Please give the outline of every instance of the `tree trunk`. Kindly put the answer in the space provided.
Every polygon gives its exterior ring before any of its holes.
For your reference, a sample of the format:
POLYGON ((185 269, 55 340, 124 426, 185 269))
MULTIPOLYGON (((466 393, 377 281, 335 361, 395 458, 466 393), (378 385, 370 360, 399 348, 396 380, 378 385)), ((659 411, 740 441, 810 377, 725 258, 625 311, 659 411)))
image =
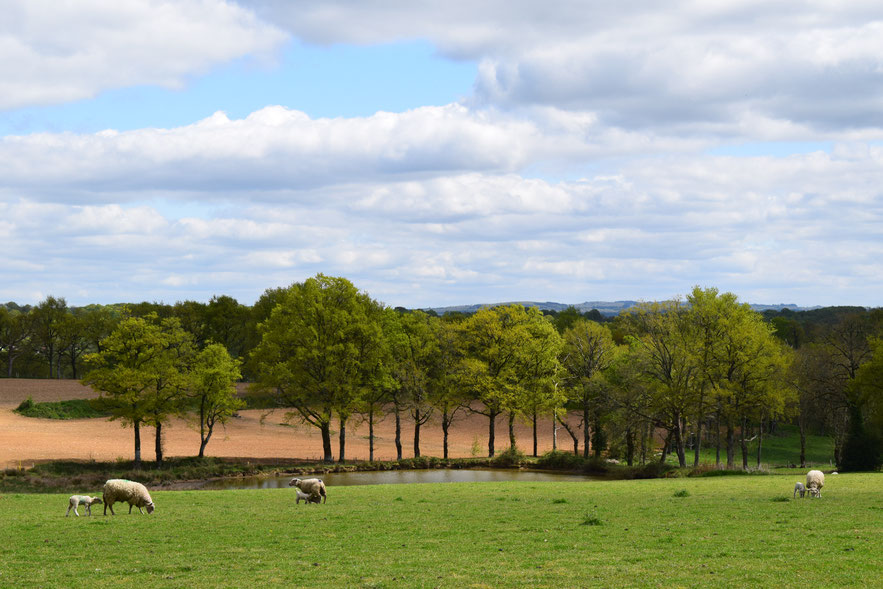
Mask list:
POLYGON ((748 444, 746 436, 746 431, 748 427, 748 421, 747 417, 743 417, 742 419, 740 435, 740 445, 742 457, 742 467, 744 471, 748 469, 748 444))
POLYGON ((345 463, 345 451, 346 429, 346 418, 340 415, 339 420, 339 456, 338 463, 345 463))
POLYGON ((673 434, 673 430, 668 430, 668 432, 664 442, 661 454, 660 463, 665 463, 670 450, 673 434))
POLYGON ((495 454, 495 419, 498 413, 494 412, 490 412, 488 416, 489 418, 489 427, 488 450, 488 456, 492 458, 495 454))
POLYGON ((728 419, 727 424, 727 434, 726 438, 727 452, 727 469, 735 469, 735 437, 734 426, 731 419, 728 419))
POLYGON ((323 421, 320 426, 320 429, 322 437, 324 457, 324 462, 329 463, 333 463, 333 457, 331 443, 330 421, 323 421))
POLYGON ((558 426, 554 413, 551 421, 552 429, 552 436, 553 452, 557 450, 557 434, 558 426))
POLYGON ((627 462, 628 466, 632 466, 635 452, 635 434, 631 427, 626 429, 626 448, 627 462))
POLYGON ((694 459, 693 467, 696 468, 699 466, 700 460, 701 443, 702 435, 702 418, 697 419, 697 423, 695 431, 694 459))
POLYGON ((207 439, 205 433, 206 420, 205 419, 205 398, 203 397, 200 401, 200 409, 199 413, 200 425, 200 447, 198 455, 198 458, 204 458, 204 449, 207 443, 207 439))
POLYGON ((155 427, 156 434, 155 437, 155 450, 156 460, 157 466, 162 466, 163 462, 162 434, 162 423, 158 421, 155 427))
MULTIPOLYGON (((562 417, 558 415, 554 416, 558 421, 564 428, 570 436, 572 440, 574 449, 573 451, 575 456, 579 456, 579 442, 578 438, 576 434, 562 417)), ((565 418, 568 416, 565 412, 565 418)))
POLYGON ((140 421, 137 420, 133 422, 134 434, 134 469, 140 469, 141 465, 141 444, 140 425, 140 421))
POLYGON ((508 426, 510 445, 510 449, 514 450, 516 447, 516 440, 514 424, 515 420, 515 413, 510 411, 508 421, 508 426))
POLYGON ((533 442, 533 456, 536 457, 538 456, 538 444, 537 421, 537 415, 535 410, 532 415, 533 442))
POLYGON ((398 406, 396 406, 395 411, 395 445, 397 453, 397 460, 402 460, 403 456, 403 451, 401 437, 401 422, 400 411, 398 406))
POLYGON ((679 416, 676 420, 676 424, 674 430, 674 436, 675 448, 678 459, 679 467, 684 469, 686 466, 686 458, 683 435, 682 432, 682 424, 679 416))
POLYGON ((584 444, 583 457, 587 459, 589 457, 590 447, 590 410, 589 403, 585 402, 583 405, 583 430, 584 444))
POLYGON ((447 410, 444 410, 442 418, 443 442, 443 458, 447 461, 449 454, 448 440, 449 434, 449 429, 450 425, 447 410))
POLYGON ((368 415, 369 419, 369 461, 372 462, 374 461, 374 410, 373 405, 369 409, 368 415))
POLYGON ((421 427, 419 409, 415 415, 414 433, 413 444, 414 457, 420 457, 420 431, 421 427))
POLYGON ((764 419, 762 416, 761 419, 758 431, 758 442, 756 458, 756 465, 759 469, 761 465, 762 452, 762 448, 764 429, 764 419))
POLYGON ((715 436, 716 442, 716 468, 719 469, 721 468, 721 438, 720 417, 720 413, 718 412, 715 418, 715 428, 716 432, 715 436))

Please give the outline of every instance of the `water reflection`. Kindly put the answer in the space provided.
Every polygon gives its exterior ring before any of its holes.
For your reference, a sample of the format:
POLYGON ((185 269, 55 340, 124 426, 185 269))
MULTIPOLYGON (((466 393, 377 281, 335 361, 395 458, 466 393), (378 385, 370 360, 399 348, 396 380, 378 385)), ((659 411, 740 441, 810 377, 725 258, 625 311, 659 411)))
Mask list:
MULTIPOLYGON (((530 482, 580 480, 588 480, 592 477, 568 474, 512 470, 493 470, 434 469, 430 470, 407 470, 341 473, 330 473, 318 475, 301 475, 301 478, 320 477, 329 486, 425 483, 469 482, 498 482, 515 481, 530 482)), ((249 477, 208 481, 200 488, 210 490, 286 488, 292 476, 275 476, 273 477, 249 477)))

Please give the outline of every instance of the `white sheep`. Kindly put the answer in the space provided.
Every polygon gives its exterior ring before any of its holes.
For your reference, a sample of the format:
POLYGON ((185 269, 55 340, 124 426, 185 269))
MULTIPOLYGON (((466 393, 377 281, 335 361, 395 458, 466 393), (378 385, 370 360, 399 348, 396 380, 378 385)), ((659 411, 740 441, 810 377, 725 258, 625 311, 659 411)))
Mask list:
POLYGON ((806 491, 804 484, 800 482, 796 482, 795 484, 793 498, 797 498, 796 497, 799 492, 800 498, 804 498, 806 491))
POLYGON ((74 509, 75 516, 79 516, 77 509, 79 505, 84 505, 86 515, 91 516, 91 505, 96 503, 101 505, 102 501, 101 498, 82 495, 74 495, 69 498, 69 506, 65 515, 65 517, 69 516, 70 509, 74 509))
POLYGON ((824 474, 818 470, 813 470, 807 473, 806 481, 806 487, 811 497, 821 498, 821 490, 824 484, 824 474))
POLYGON ((319 496, 316 496, 305 493, 298 488, 296 490, 297 498, 296 502, 298 505, 302 499, 307 503, 320 503, 321 500, 319 496))
POLYGON ((139 512, 144 513, 141 508, 145 507, 150 515, 155 509, 154 504, 146 487, 142 483, 119 479, 111 479, 106 482, 103 488, 104 508, 104 516, 109 506, 112 514, 115 515, 113 508, 114 502, 125 502, 129 503, 129 513, 131 513, 133 505, 139 508, 139 512))
POLYGON ((312 498, 318 504, 320 497, 325 502, 327 502, 327 497, 325 484, 322 480, 317 478, 306 479, 292 478, 288 486, 296 487, 312 498))

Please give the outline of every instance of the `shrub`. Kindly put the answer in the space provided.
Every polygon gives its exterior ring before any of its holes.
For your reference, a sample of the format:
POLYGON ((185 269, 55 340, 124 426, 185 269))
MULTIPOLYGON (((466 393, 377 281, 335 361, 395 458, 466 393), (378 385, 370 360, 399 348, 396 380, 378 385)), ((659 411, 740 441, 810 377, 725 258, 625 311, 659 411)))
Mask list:
POLYGON ((526 455, 516 447, 510 447, 505 451, 491 458, 490 463, 492 466, 499 467, 508 467, 519 466, 527 460, 526 455))
POLYGON ((19 413, 23 413, 30 410, 34 407, 35 403, 30 395, 28 398, 21 402, 19 406, 14 410, 19 413))
POLYGON ((689 491, 686 489, 682 489, 676 492, 675 492, 673 496, 676 497, 689 497, 690 495, 689 491))
POLYGON ((561 470, 579 470, 582 466, 583 459, 580 457, 570 452, 565 452, 557 450, 553 450, 539 457, 537 461, 537 467, 561 470))

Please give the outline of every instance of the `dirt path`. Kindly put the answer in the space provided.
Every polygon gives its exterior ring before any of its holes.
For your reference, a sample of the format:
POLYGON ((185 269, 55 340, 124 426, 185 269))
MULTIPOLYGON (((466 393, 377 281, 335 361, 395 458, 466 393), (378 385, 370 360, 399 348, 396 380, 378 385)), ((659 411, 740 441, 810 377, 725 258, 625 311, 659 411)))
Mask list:
MULTIPOLYGON (((96 397, 91 389, 71 380, 0 379, 0 467, 28 466, 35 461, 58 459, 131 460, 134 456, 133 430, 104 419, 86 419, 65 421, 28 418, 12 412, 28 396, 39 402, 96 397)), ((322 459, 322 445, 318 430, 305 425, 285 425, 283 411, 244 410, 223 429, 216 431, 206 449, 207 456, 226 457, 322 459)), ((487 455, 488 419, 479 415, 473 415, 454 424, 449 441, 450 457, 468 457, 473 455, 473 446, 478 445, 478 455, 487 455)), ((175 419, 164 427, 164 452, 167 457, 197 455, 200 433, 183 420, 175 419)), ((383 460, 395 459, 394 421, 391 415, 375 427, 375 458, 383 460)), ((347 459, 368 460, 368 425, 353 422, 347 426, 347 459)), ((422 455, 443 456, 441 425, 434 419, 421 429, 422 455)), ((142 457, 146 460, 154 460, 154 429, 142 428, 142 457)), ((547 418, 539 426, 539 453, 552 449, 551 423, 547 418)), ((404 415, 402 440, 405 458, 413 456, 413 427, 404 415)), ((520 422, 516 427, 516 437, 522 450, 532 449, 531 426, 520 422)), ((498 451, 508 447, 508 427, 506 419, 500 417, 496 424, 496 446, 498 451)), ((559 430, 559 444, 572 448, 569 437, 559 430)), ((338 442, 336 435, 333 440, 333 452, 337 458, 338 442)))

